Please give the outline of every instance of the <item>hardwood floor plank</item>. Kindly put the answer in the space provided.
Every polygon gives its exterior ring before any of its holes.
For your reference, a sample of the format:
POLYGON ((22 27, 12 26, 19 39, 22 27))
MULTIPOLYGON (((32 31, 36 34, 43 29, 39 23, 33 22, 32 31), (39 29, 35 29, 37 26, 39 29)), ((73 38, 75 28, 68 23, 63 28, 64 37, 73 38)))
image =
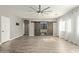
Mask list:
POLYGON ((62 39, 56 38, 58 37, 48 36, 37 36, 31 37, 27 36, 29 37, 25 36, 20 37, 18 38, 5 43, 0 46, 0 52, 3 53, 78 53, 79 51, 79 46, 73 45, 75 44, 69 43, 69 42, 62 39))

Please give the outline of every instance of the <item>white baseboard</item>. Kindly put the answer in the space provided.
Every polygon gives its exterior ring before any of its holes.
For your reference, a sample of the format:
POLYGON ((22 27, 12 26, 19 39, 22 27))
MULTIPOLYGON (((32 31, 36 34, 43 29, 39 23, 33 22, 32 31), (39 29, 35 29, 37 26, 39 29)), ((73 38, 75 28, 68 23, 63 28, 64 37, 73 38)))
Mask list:
POLYGON ((20 35, 18 36, 17 36, 13 38, 9 39, 11 40, 15 39, 21 36, 22 36, 24 35, 20 35))
MULTIPOLYGON (((6 41, 7 43, 7 41, 15 39, 21 36, 22 36, 24 35, 20 35, 18 36, 17 36, 6 41)), ((0 45, 3 43, 5 42, 1 42, 0 45)))

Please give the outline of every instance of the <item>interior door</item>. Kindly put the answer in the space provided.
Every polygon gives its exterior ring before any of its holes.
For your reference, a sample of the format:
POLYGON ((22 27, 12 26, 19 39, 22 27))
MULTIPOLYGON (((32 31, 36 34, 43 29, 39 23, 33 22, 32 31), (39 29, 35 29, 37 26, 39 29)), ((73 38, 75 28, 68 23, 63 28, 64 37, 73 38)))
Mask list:
POLYGON ((10 38, 10 18, 9 17, 1 16, 1 42, 4 42, 9 40, 10 38))

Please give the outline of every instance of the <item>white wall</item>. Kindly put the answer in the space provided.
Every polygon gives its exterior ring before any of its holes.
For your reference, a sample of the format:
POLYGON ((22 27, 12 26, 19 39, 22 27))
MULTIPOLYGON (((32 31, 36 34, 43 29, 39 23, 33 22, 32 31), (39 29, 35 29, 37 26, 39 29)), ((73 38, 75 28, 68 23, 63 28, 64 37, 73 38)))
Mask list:
POLYGON ((1 42, 1 16, 0 18, 0 44, 1 42))
POLYGON ((10 27, 10 38, 13 39, 14 39, 23 35, 24 33, 24 23, 22 19, 18 17, 12 16, 11 15, 10 27), (16 25, 16 22, 19 23, 19 26, 16 25))
POLYGON ((29 36, 34 36, 34 22, 33 24, 30 20, 29 22, 29 36))
MULTIPOLYGON (((10 35, 10 40, 17 38, 23 35, 24 35, 24 21, 20 18, 15 16, 8 16, 10 20, 10 30, 9 31, 11 32, 9 34, 10 35), (16 25, 16 23, 19 23, 19 26, 16 25)), ((1 33, 0 33, 0 44, 1 42, 3 43, 4 42, 4 40, 1 40, 1 33), (2 42, 3 41, 3 42, 2 42)), ((0 16, 0 32, 1 32, 1 18, 2 16, 0 16)), ((3 20, 5 18, 5 16, 3 16, 3 20)), ((5 21, 6 22, 7 20, 5 21)), ((7 40, 7 41, 9 41, 7 40)))
POLYGON ((53 36, 59 36, 57 35, 58 33, 58 29, 57 31, 58 28, 57 23, 53 23, 53 36))
POLYGON ((79 45, 79 34, 77 34, 77 29, 79 26, 79 25, 77 25, 79 22, 76 21, 79 20, 79 19, 76 18, 79 16, 79 7, 78 7, 74 9, 63 16, 59 19, 60 21, 62 17, 62 21, 63 20, 66 22, 65 25, 64 38, 66 40, 70 41, 79 45), (71 20, 71 32, 68 32, 68 31, 67 27, 70 25, 67 25, 67 21, 70 20, 71 20))

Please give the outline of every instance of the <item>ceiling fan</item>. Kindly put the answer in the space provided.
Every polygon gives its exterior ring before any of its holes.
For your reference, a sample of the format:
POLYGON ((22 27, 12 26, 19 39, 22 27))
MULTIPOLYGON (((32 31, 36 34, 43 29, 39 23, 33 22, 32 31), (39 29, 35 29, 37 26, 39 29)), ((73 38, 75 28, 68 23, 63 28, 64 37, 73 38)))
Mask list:
POLYGON ((40 14, 48 12, 52 12, 50 11, 46 11, 51 7, 47 7, 43 9, 42 10, 42 6, 40 4, 37 9, 36 9, 32 7, 29 7, 37 13, 40 14))

